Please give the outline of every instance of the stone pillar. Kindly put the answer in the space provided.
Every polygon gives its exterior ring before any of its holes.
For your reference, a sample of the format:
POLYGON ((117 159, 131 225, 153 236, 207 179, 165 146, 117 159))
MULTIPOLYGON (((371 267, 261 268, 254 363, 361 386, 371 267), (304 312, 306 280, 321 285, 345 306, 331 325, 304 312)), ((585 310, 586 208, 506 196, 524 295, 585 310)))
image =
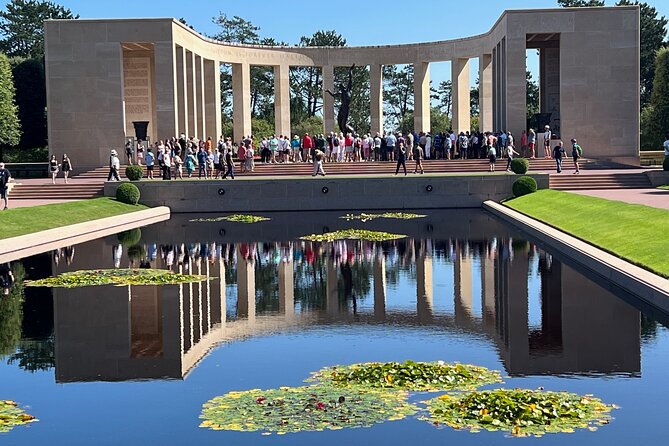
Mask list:
POLYGON ((385 321, 386 311, 386 266, 385 257, 382 255, 381 257, 376 259, 373 266, 374 288, 374 317, 376 321, 381 322, 385 321))
POLYGON ((279 288, 279 312, 287 316, 292 316, 294 313, 294 282, 293 261, 292 258, 288 261, 281 261, 278 266, 279 288))
POLYGON ((156 121, 155 123, 151 123, 150 127, 156 129, 157 138, 166 138, 177 134, 177 111, 176 78, 177 62, 174 45, 170 42, 159 42, 154 44, 154 74, 155 108, 153 116, 156 121))
POLYGON ((553 48, 542 48, 540 51, 540 113, 550 113, 550 125, 552 130, 559 132, 560 130, 556 124, 560 122, 560 47, 553 48))
POLYGON ((492 51, 493 57, 492 56, 493 75, 492 79, 493 109, 493 131, 496 132, 500 129, 499 121, 500 117, 499 108, 499 85, 498 81, 499 77, 499 49, 497 45, 492 51))
POLYGON ((197 98, 196 102, 197 110, 196 128, 197 134, 196 136, 201 139, 206 140, 208 135, 206 135, 205 126, 206 120, 205 116, 206 104, 204 82, 204 62, 202 56, 196 55, 195 63, 196 83, 197 91, 196 89, 197 98))
POLYGON ((371 135, 373 135, 377 132, 382 135, 384 128, 383 101, 383 65, 373 64, 370 67, 370 100, 371 108, 370 112, 371 120, 371 135))
POLYGON ((251 134, 250 86, 250 65, 247 63, 232 64, 233 101, 234 141, 239 142, 242 138, 251 134))
POLYGON ((334 91, 334 67, 330 65, 322 67, 323 85, 323 116, 324 134, 327 134, 332 131, 340 131, 336 128, 334 108, 334 99, 326 90, 334 91))
POLYGON ((221 135, 222 124, 221 119, 221 101, 220 78, 220 65, 218 61, 210 60, 204 60, 204 75, 205 97, 205 134, 215 140, 221 135))
POLYGON ((471 115, 470 92, 470 78, 469 59, 454 59, 452 62, 452 98, 453 108, 452 117, 453 129, 456 134, 460 132, 466 132, 471 130, 471 115))
POLYGON ((526 37, 524 33, 522 37, 509 39, 508 37, 503 40, 503 46, 505 50, 504 66, 505 70, 505 106, 506 130, 512 131, 518 141, 522 132, 527 127, 527 102, 526 94, 527 90, 526 71, 526 37))
POLYGON ((291 136, 290 100, 290 90, 289 65, 274 66, 274 82, 275 98, 274 102, 275 112, 275 133, 278 135, 286 135, 291 136))
POLYGON ((177 72, 176 76, 177 80, 177 87, 178 119, 178 133, 183 133, 188 135, 189 131, 188 126, 188 107, 187 86, 186 63, 186 50, 182 47, 176 46, 177 72))
POLYGON ((454 273, 455 271, 454 287, 455 307, 455 317, 456 323, 468 323, 472 316, 472 268, 471 257, 467 254, 463 252, 467 245, 460 247, 457 251, 456 255, 454 273))
POLYGON ((430 84, 429 63, 425 62, 418 62, 414 64, 414 130, 417 132, 430 132, 430 84))
POLYGON ((189 51, 186 51, 186 70, 185 77, 186 75, 187 103, 188 108, 187 111, 187 128, 190 134, 186 136, 196 136, 197 130, 197 87, 195 68, 195 54, 189 51))
POLYGON ((492 54, 484 54, 479 57, 479 129, 483 132, 493 130, 493 105, 492 100, 493 96, 492 87, 493 78, 492 59, 492 54))
POLYGON ((238 293, 237 312, 239 317, 247 317, 249 322, 255 321, 256 306, 255 297, 256 292, 255 285, 255 266, 253 260, 247 261, 241 253, 238 246, 237 251, 237 283, 238 293))
POLYGON ((426 323, 430 321, 432 317, 433 301, 432 262, 432 258, 424 253, 419 256, 416 262, 417 290, 417 314, 419 322, 426 323))

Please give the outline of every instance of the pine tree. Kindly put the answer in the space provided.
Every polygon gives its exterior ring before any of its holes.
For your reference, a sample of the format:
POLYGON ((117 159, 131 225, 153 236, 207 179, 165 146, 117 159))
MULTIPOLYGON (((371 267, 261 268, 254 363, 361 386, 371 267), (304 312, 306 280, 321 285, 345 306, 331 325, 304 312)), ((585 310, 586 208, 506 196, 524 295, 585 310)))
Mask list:
POLYGON ((18 108, 15 101, 15 90, 12 73, 8 57, 0 52, 0 145, 17 145, 21 136, 20 123, 18 117, 18 108))

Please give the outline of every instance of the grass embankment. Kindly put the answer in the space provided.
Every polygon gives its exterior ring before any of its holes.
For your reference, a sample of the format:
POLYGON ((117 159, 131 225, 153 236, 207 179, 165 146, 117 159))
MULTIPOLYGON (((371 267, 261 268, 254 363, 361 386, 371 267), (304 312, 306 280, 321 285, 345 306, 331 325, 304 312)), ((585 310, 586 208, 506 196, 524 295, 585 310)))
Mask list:
POLYGON ((663 186, 659 186, 658 189, 660 189, 669 190, 669 185, 661 185, 663 186))
POLYGON ((504 203, 513 209, 572 235, 610 253, 669 279, 669 238, 665 235, 669 224, 669 211, 641 205, 631 204, 552 190, 542 190, 504 203))
POLYGON ((148 208, 141 205, 135 206, 122 203, 110 198, 99 198, 72 202, 6 210, 0 212, 0 239, 4 239, 50 229, 128 213, 146 209, 148 208))

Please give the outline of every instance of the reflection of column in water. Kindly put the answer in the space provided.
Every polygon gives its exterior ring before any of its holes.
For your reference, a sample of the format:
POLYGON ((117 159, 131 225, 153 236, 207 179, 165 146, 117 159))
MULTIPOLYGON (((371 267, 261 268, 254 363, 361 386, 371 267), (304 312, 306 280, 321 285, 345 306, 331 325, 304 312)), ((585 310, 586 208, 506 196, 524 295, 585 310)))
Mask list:
POLYGON ((219 257, 219 287, 220 309, 220 320, 214 322, 220 322, 222 326, 225 325, 226 319, 227 310, 226 289, 226 271, 225 262, 222 257, 219 257))
POLYGON ((279 312, 288 316, 294 314, 294 280, 293 261, 291 257, 289 260, 284 260, 280 261, 278 266, 279 272, 279 312))
POLYGON ((386 310, 386 265, 384 255, 379 255, 374 262, 373 272, 374 276, 374 312, 375 320, 381 322, 385 320, 386 310))
POLYGON ((203 317, 202 325, 204 328, 203 332, 203 336, 208 333, 211 327, 211 295, 210 266, 209 259, 204 259, 205 264, 206 268, 205 269, 207 281, 205 282, 206 292, 206 301, 203 301, 203 305, 207 308, 204 308, 202 313, 203 317))
POLYGON ((327 291, 326 300, 327 313, 330 315, 337 315, 339 311, 338 292, 338 271, 336 263, 329 255, 326 260, 326 287, 327 291))
POLYGON ((485 327, 492 328, 494 331, 495 311, 495 298, 494 275, 494 260, 490 257, 484 254, 481 258, 481 298, 483 311, 482 312, 483 323, 485 327))
POLYGON ((454 295, 455 301, 454 303, 456 323, 470 322, 472 315, 472 268, 471 257, 465 254, 462 244, 456 250, 455 256, 454 279, 454 295))
POLYGON ((238 291, 237 314, 240 317, 247 317, 249 321, 254 321, 256 314, 256 305, 255 296, 256 292, 255 285, 255 262, 244 258, 238 246, 237 255, 237 285, 238 291))
POLYGON ((432 258, 423 251, 416 261, 417 289, 417 314, 419 322, 428 322, 432 317, 433 302, 432 263, 432 258))
MULTIPOLYGON (((197 343, 201 338, 203 333, 202 308, 202 304, 204 296, 203 293, 203 282, 197 282, 197 302, 195 307, 193 310, 194 318, 194 325, 193 329, 194 333, 194 342, 197 343)), ((197 275, 203 275, 202 267, 203 257, 197 257, 197 275)))
MULTIPOLYGON (((179 316, 179 324, 181 336, 181 355, 185 354, 185 348, 184 343, 185 343, 184 306, 184 284, 180 283, 178 286, 179 316)), ((179 265, 179 273, 183 275, 183 265, 179 265)))

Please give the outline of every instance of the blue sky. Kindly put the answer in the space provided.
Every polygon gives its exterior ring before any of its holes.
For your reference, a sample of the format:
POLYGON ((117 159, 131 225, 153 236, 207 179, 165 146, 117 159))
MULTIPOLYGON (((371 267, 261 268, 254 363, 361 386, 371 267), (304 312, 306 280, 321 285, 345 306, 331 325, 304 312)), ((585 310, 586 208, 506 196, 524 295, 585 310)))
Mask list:
MULTIPOLYGON (((298 43, 300 36, 311 35, 316 31, 334 29, 345 37, 349 46, 424 42, 464 37, 487 32, 505 9, 544 8, 557 6, 557 0, 507 0, 503 2, 491 0, 416 0, 401 3, 405 9, 398 7, 396 2, 375 0, 364 1, 340 0, 335 2, 314 0, 221 0, 217 1, 207 0, 55 0, 83 18, 172 17, 184 18, 199 31, 206 34, 215 34, 216 28, 211 19, 223 11, 229 16, 237 15, 261 27, 261 36, 270 37, 293 44, 298 43), (345 11, 350 11, 349 17, 344 17, 345 11)), ((450 63, 442 63, 431 66, 431 77, 435 85, 442 80, 450 79, 450 63)), ((669 0, 649 0, 662 15, 669 16, 669 0)), ((477 61, 472 60, 471 69, 473 82, 478 72, 477 61)), ((536 72, 537 61, 530 59, 527 64, 531 71, 536 72)), ((614 0, 607 0, 607 4, 613 5, 614 0)))

